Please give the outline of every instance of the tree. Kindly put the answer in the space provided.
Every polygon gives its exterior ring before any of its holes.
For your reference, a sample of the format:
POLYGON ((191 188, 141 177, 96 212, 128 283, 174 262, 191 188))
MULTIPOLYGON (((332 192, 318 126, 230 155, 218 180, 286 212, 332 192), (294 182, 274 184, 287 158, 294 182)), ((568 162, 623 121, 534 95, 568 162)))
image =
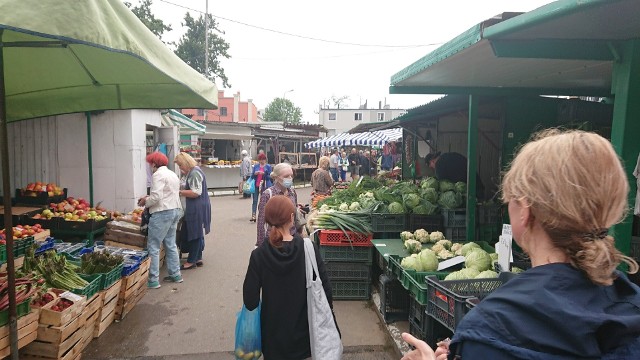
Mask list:
POLYGON ((152 0, 144 0, 137 6, 132 8, 132 4, 128 2, 123 2, 143 23, 149 30, 162 40, 164 32, 172 30, 171 26, 166 24, 160 19, 156 18, 151 12, 152 0))
POLYGON ((231 86, 223 68, 220 63, 220 58, 231 58, 228 52, 229 44, 218 34, 225 34, 218 28, 218 24, 210 14, 208 24, 209 25, 208 48, 208 71, 205 70, 205 17, 202 15, 196 20, 188 13, 186 13, 182 26, 187 28, 187 32, 182 36, 177 45, 175 52, 181 59, 193 68, 210 79, 220 78, 224 87, 230 88, 231 86))
POLYGON ((302 117, 302 113, 300 108, 295 106, 291 101, 285 98, 276 98, 265 108, 264 119, 266 121, 281 121, 285 124, 299 124, 302 117))

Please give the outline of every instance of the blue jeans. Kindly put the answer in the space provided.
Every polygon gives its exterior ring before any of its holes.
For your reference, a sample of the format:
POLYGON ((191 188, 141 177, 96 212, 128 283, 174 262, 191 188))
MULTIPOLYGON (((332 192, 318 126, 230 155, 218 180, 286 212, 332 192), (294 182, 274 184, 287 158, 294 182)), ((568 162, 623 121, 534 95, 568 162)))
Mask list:
POLYGON ((189 252, 187 260, 188 263, 193 264, 197 262, 202 260, 202 255, 204 242, 204 238, 202 236, 201 238, 192 240, 187 242, 187 248, 189 252))
POLYGON ((252 214, 255 215, 257 210, 258 202, 260 194, 259 193, 258 189, 256 189, 255 193, 251 195, 253 196, 252 201, 252 214))
POLYGON ((340 173, 341 181, 344 182, 346 181, 346 177, 347 171, 345 170, 340 170, 340 173))
POLYGON ((176 230, 178 221, 182 216, 182 209, 170 209, 153 213, 149 221, 147 241, 147 245, 151 262, 149 270, 149 282, 159 281, 159 257, 161 245, 164 245, 165 251, 165 259, 169 276, 180 275, 180 265, 179 256, 176 244, 176 230))
POLYGON ((336 182, 339 180, 338 172, 338 169, 336 168, 330 168, 330 172, 335 183, 336 182))

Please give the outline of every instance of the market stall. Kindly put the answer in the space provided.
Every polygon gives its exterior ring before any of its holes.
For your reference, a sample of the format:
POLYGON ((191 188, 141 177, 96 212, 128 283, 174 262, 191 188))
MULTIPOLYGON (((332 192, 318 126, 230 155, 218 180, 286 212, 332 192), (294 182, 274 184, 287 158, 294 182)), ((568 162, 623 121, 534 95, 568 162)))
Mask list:
POLYGON ((206 178, 208 188, 237 188, 240 180, 240 167, 242 160, 241 154, 242 150, 250 148, 253 137, 251 133, 251 128, 247 126, 237 124, 215 123, 206 123, 207 129, 204 135, 201 135, 199 140, 201 152, 201 166, 206 178))

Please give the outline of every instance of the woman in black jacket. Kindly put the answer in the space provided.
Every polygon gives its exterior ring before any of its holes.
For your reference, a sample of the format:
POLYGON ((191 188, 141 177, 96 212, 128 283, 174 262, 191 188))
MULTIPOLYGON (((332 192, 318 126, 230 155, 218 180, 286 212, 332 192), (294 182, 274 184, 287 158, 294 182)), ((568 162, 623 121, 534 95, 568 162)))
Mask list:
MULTIPOLYGON (((290 199, 282 195, 278 195, 271 198, 265 206, 265 222, 272 227, 269 233, 269 242, 265 241, 252 252, 243 287, 243 298, 245 307, 250 311, 258 307, 262 290, 261 326, 262 350, 265 359, 299 360, 311 357, 307 311, 306 278, 304 240, 298 235, 292 236, 289 230, 294 223, 296 210, 290 199)), ((314 246, 316 260, 326 296, 330 306, 333 310, 331 287, 317 246, 314 246)))

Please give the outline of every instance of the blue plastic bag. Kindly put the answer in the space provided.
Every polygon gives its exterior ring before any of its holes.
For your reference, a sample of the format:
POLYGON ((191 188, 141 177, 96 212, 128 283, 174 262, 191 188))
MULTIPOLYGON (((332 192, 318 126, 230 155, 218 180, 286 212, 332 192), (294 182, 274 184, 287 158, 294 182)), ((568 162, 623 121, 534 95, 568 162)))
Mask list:
POLYGON ((261 322, 260 318, 261 304, 259 304, 257 308, 252 311, 247 310, 243 304, 241 311, 238 313, 237 318, 235 334, 235 358, 238 360, 256 360, 260 358, 262 354, 261 339, 261 322))
POLYGON ((250 177, 245 183, 243 187, 243 193, 248 194, 254 194, 255 192, 255 179, 250 177))

